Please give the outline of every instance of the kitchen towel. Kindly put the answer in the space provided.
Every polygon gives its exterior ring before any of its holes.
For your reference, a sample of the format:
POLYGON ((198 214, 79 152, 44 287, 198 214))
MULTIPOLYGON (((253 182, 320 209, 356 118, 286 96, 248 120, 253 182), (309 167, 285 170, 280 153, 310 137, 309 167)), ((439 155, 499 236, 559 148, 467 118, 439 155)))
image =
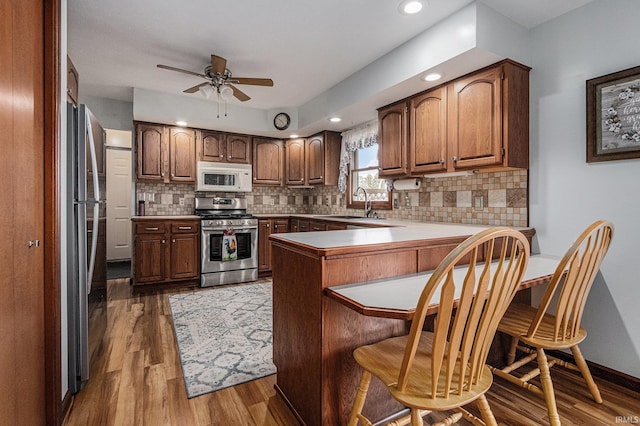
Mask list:
POLYGON ((237 242, 234 229, 232 227, 228 227, 224 232, 222 242, 222 261, 233 261, 238 260, 237 249, 237 242))

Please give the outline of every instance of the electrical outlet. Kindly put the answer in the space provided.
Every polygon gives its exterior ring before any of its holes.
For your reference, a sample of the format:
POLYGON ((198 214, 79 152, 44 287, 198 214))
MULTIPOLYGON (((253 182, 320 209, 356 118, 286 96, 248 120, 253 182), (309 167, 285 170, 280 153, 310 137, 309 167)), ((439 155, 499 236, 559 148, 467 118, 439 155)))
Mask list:
POLYGON ((151 202, 155 202, 155 193, 145 193, 146 197, 146 201, 151 202))
POLYGON ((179 198, 179 205, 184 206, 185 204, 185 199, 183 198, 179 198))
POLYGON ((396 198, 394 198, 393 201, 393 207, 394 209, 398 209, 399 207, 398 199, 396 198))
POLYGON ((484 208, 484 196, 480 196, 482 195, 478 196, 475 196, 473 202, 473 206, 474 210, 483 210, 484 208))
POLYGON ((330 204, 330 199, 328 195, 324 197, 325 202, 325 206, 329 206, 330 204))

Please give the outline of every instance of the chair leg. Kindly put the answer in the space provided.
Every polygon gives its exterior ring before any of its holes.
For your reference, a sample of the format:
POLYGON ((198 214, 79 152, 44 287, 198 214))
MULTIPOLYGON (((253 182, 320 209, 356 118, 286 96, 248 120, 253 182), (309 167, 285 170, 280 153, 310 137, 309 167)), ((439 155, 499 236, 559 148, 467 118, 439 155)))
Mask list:
POLYGON ((597 386, 594 381, 586 362, 578 346, 577 345, 570 348, 573 354, 576 364, 580 371, 594 399, 598 404, 603 402, 601 395, 597 386))
POLYGON ((514 363, 516 355, 516 351, 519 340, 517 336, 513 336, 511 342, 509 350, 507 356, 507 365, 510 365, 514 363))
POLYGON ((546 356, 543 349, 539 348, 537 350, 537 356, 538 366, 540 370, 540 379, 544 393, 544 395, 548 410, 549 420, 551 426, 561 426, 560 419, 557 410, 553 386, 550 374, 549 365, 548 365, 546 356))
POLYGON ((351 415, 347 426, 357 426, 358 421, 358 417, 361 413, 363 408, 371 379, 371 374, 369 371, 363 370, 360 382, 357 389, 356 395, 354 401, 351 415))
POLYGON ((481 415, 486 425, 497 426, 497 423, 489 404, 484 394, 483 393, 476 401, 478 407, 481 415))
POLYGON ((424 425, 421 413, 421 410, 417 408, 412 408, 411 411, 411 425, 414 426, 422 426, 424 425))

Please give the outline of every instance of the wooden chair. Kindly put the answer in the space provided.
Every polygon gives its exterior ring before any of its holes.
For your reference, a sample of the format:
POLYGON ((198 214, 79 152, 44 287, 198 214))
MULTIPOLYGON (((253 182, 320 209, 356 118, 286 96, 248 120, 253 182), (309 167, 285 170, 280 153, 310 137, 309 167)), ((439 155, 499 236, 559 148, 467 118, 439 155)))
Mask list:
POLYGON ((355 426, 360 421, 367 426, 372 423, 361 414, 372 375, 378 377, 387 387, 392 397, 412 410, 409 416, 393 424, 406 424, 410 416, 411 425, 423 425, 422 417, 432 411, 456 410, 447 425, 464 417, 476 424, 486 424, 461 407, 476 400, 482 416, 487 424, 496 425, 495 420, 484 394, 491 386, 493 377, 485 362, 497 326, 518 288, 526 268, 530 252, 528 240, 519 232, 505 227, 498 227, 485 230, 467 239, 443 259, 426 284, 417 304, 409 335, 390 338, 377 343, 357 348, 353 356, 363 371, 348 425, 355 426), (423 331, 426 314, 434 304, 438 306, 433 333, 423 331), (491 263, 491 254, 483 261, 486 253, 494 253, 495 263, 491 263))
POLYGON ((558 364, 581 372, 595 401, 601 404, 602 398, 577 345, 586 337, 586 331, 580 324, 587 297, 592 284, 610 244, 613 233, 613 224, 608 221, 597 221, 584 230, 560 261, 547 287, 539 308, 514 303, 508 310, 498 326, 498 330, 513 337, 507 360, 507 367, 500 369, 491 368, 494 374, 544 397, 547 405, 550 425, 560 425, 549 368, 558 364), (545 349, 560 350, 570 348, 574 356, 577 366, 545 355, 545 349), (539 367, 525 374, 516 376, 513 372, 531 361, 536 358, 539 367), (542 389, 530 383, 530 380, 539 375, 542 389), (528 355, 515 362, 516 349, 524 352, 528 355), (530 347, 517 346, 520 341, 530 347))

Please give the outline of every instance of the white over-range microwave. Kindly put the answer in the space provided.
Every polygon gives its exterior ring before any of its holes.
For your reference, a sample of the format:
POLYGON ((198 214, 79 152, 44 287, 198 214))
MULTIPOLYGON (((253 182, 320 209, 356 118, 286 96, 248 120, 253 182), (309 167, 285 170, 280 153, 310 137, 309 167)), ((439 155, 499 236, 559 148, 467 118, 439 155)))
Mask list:
POLYGON ((197 181, 196 190, 206 192, 252 192, 252 166, 248 164, 205 162, 200 161, 197 165, 197 181))

